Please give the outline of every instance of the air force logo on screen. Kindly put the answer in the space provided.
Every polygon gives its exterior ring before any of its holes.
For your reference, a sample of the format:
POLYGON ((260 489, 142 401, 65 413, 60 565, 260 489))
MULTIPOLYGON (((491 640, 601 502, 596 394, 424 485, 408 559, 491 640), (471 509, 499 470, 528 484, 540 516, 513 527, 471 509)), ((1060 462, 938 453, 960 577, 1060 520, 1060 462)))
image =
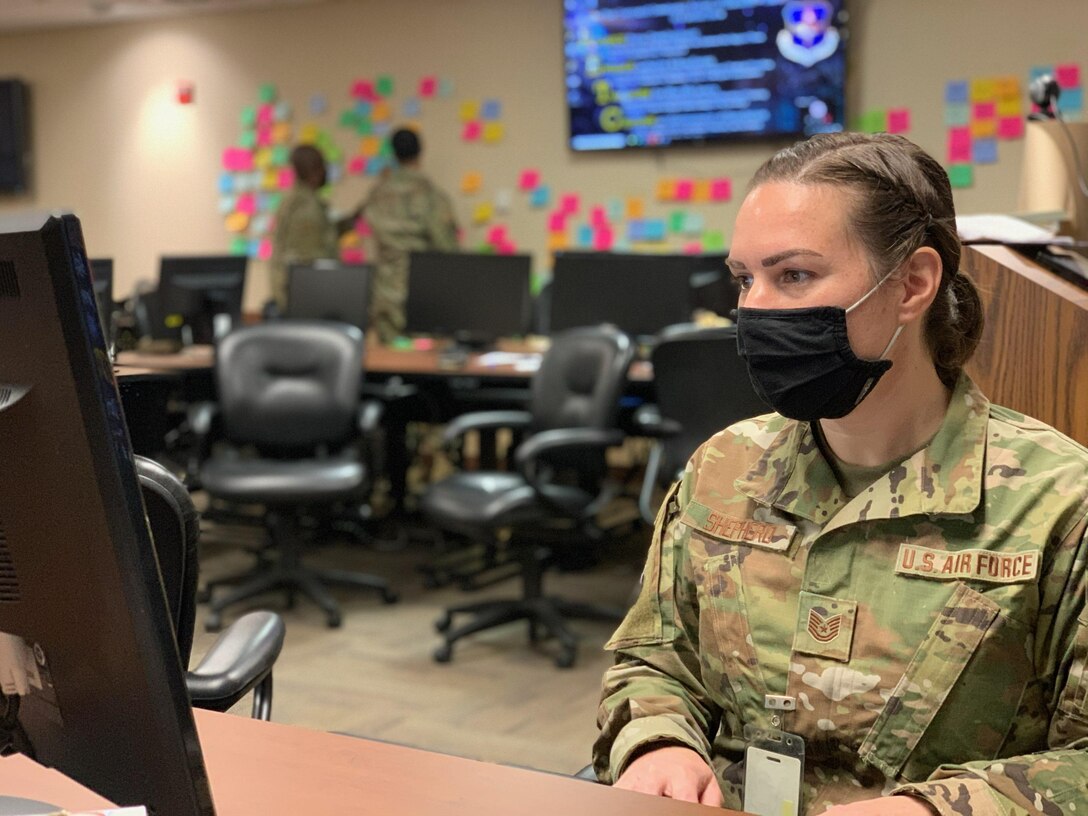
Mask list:
POLYGON ((785 58, 807 68, 833 55, 839 46, 840 38, 838 31, 831 24, 833 12, 831 4, 825 0, 794 0, 783 7, 784 28, 778 33, 776 42, 780 52, 785 58))

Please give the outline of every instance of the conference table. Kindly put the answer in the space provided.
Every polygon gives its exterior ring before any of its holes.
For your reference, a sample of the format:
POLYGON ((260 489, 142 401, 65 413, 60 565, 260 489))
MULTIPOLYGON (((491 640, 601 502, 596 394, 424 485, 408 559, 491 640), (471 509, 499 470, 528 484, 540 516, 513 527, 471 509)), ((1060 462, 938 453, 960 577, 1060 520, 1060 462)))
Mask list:
MULTIPOLYGON (((398 745, 205 711, 193 711, 218 816, 319 816, 347 814, 372 814, 406 816, 509 816, 513 814, 565 814, 572 816, 683 816, 709 812, 704 806, 624 791, 565 776, 477 761, 398 745)), ((0 794, 46 801, 72 811, 108 808, 111 803, 63 776, 17 755, 0 760, 0 794)), ((736 811, 713 810, 717 813, 738 815, 736 811)))

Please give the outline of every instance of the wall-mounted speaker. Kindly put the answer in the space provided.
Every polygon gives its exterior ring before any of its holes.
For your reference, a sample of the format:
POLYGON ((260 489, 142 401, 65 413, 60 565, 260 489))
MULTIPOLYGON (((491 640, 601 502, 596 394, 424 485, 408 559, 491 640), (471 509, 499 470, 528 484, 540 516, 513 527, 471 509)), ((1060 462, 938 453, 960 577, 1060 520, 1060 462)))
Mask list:
POLYGON ((21 193, 29 190, 30 176, 30 132, 29 89, 25 83, 17 79, 0 79, 0 193, 21 193))

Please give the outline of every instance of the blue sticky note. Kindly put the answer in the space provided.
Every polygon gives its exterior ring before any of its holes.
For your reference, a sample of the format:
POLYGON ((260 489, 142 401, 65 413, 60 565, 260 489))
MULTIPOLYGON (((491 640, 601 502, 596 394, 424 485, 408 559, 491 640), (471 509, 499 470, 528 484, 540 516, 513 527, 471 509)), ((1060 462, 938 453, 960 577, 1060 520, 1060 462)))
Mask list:
POLYGON ((273 120, 276 122, 287 122, 291 117, 291 108, 289 103, 285 102, 280 102, 275 105, 273 120))
POLYGON ((945 101, 949 103, 965 103, 969 101, 969 86, 967 81, 959 80, 957 81, 950 81, 946 84, 945 101))
POLYGON ((683 224, 682 231, 686 234, 698 234, 702 232, 705 226, 705 218, 701 213, 695 212, 687 212, 683 224))
POLYGON ((343 165, 339 162, 327 162, 327 182, 333 184, 339 181, 343 176, 343 165))
POLYGON ((484 120, 493 121, 501 118, 501 104, 498 100, 492 99, 487 99, 482 103, 481 110, 481 118, 484 120))
POLYGON ((648 219, 643 222, 644 241, 664 241, 666 234, 666 222, 662 219, 648 219))
POLYGON ((970 119, 970 105, 967 103, 950 103, 945 105, 944 116, 944 122, 947 127, 965 127, 969 125, 970 119))
POLYGON ((410 97, 403 102, 403 115, 408 118, 414 118, 419 116, 421 111, 421 105, 419 99, 415 97, 410 97))
POLYGON ((588 247, 592 245, 593 239, 593 229, 591 225, 587 224, 582 224, 578 226, 576 237, 576 242, 581 247, 588 247))
POLYGON ((392 127, 391 123, 383 121, 384 122, 374 122, 372 130, 373 134, 381 136, 386 135, 391 132, 392 127))
POLYGON ((231 195, 220 196, 219 203, 219 214, 226 215, 234 211, 236 204, 236 196, 231 195))
POLYGON ((530 206, 537 208, 547 207, 551 201, 551 188, 545 184, 531 189, 529 197, 530 201, 530 206))
POLYGON ((372 110, 372 106, 371 102, 364 100, 358 100, 354 106, 354 112, 361 117, 370 117, 372 110))
POLYGON ((627 237, 630 242, 639 242, 645 240, 645 233, 644 222, 640 219, 631 219, 627 225, 627 237))
POLYGON ((218 191, 222 194, 228 194, 234 192, 235 188, 235 181, 233 176, 230 172, 225 172, 220 174, 218 182, 218 191))
POLYGON ((254 239, 249 242, 247 255, 252 259, 256 259, 259 257, 260 247, 260 239, 254 239))
POLYGON ((997 140, 994 138, 979 138, 972 141, 972 158, 974 163, 979 164, 985 164, 996 163, 998 159, 997 152, 997 140))
POLYGON ((314 94, 310 96, 309 103, 309 109, 311 114, 316 115, 322 115, 327 109, 327 100, 325 96, 321 94, 314 94))
POLYGON ((1029 82, 1047 74, 1053 75, 1054 71, 1052 66, 1034 66, 1030 68, 1029 75, 1029 82))
POLYGON ((1061 113, 1066 114, 1074 114, 1082 112, 1084 109, 1083 87, 1061 89, 1061 94, 1058 100, 1058 107, 1061 113))

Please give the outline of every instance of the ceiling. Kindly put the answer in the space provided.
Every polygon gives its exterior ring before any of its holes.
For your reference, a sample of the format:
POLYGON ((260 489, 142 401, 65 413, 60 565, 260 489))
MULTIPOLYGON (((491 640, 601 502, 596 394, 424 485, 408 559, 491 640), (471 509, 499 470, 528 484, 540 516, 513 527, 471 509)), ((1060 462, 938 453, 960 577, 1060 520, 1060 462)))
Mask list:
POLYGON ((0 0, 0 31, 96 24, 223 11, 318 3, 324 0, 0 0))

